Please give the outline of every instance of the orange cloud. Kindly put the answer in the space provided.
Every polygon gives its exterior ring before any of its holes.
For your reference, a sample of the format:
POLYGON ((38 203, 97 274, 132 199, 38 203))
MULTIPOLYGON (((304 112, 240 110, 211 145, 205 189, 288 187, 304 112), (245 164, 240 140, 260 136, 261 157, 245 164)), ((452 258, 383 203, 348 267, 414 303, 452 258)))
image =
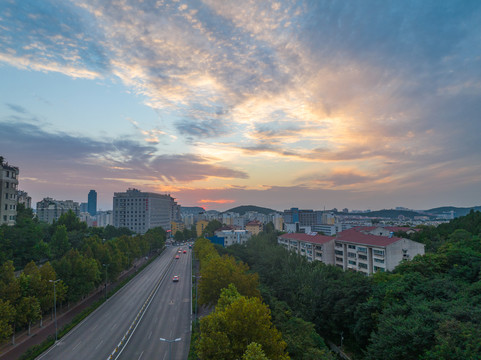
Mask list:
POLYGON ((201 199, 203 200, 199 200, 198 203, 210 203, 223 204, 227 204, 236 202, 236 200, 226 199, 211 200, 209 199, 201 199))

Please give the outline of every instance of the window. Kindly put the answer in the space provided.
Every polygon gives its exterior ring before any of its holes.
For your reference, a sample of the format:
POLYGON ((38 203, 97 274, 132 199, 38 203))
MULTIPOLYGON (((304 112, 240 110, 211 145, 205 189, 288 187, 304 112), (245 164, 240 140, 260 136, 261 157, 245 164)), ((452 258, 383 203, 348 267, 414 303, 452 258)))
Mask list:
POLYGON ((8 210, 8 206, 9 205, 5 204, 5 210, 8 210))
POLYGON ((343 262, 343 258, 341 257, 336 257, 336 261, 343 262))
POLYGON ((361 260, 367 260, 367 256, 365 255, 360 254, 359 256, 358 254, 358 258, 361 260))
POLYGON ((374 271, 378 271, 383 272, 386 270, 384 268, 376 266, 374 266, 374 271))
POLYGON ((374 258, 374 262, 381 263, 383 264, 384 263, 384 259, 382 259, 374 258))
POLYGON ((384 250, 380 250, 374 249, 373 252, 374 255, 380 256, 384 256, 384 250))
POLYGON ((367 248, 363 247, 359 247, 357 248, 358 252, 368 253, 367 252, 367 248))
POLYGON ((9 171, 6 171, 6 177, 9 177, 9 171))
POLYGON ((339 250, 335 250, 335 254, 338 255, 343 255, 343 252, 339 250))
POLYGON ((348 248, 351 249, 356 249, 356 246, 354 245, 348 245, 348 248))
POLYGON ((366 265, 368 264, 360 263, 359 264, 359 268, 367 269, 368 266, 366 265))
POLYGON ((349 260, 348 263, 351 265, 356 265, 356 261, 349 260))
POLYGON ((5 187, 8 188, 9 188, 9 182, 5 182, 5 187))
POLYGON ((348 257, 351 258, 356 258, 356 253, 354 253, 348 252, 348 257))
POLYGON ((5 194, 5 199, 8 199, 8 193, 5 194))

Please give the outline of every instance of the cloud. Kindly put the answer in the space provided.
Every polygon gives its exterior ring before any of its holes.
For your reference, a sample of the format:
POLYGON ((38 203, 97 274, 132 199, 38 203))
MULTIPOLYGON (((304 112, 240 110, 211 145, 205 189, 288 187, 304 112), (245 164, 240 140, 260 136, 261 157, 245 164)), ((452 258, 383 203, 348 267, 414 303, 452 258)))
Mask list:
POLYGON ((23 114, 27 113, 26 109, 23 107, 19 105, 12 104, 6 103, 5 105, 13 111, 17 112, 18 113, 23 114))
POLYGON ((157 154, 154 145, 143 145, 126 137, 120 138, 96 140, 80 136, 75 136, 62 132, 47 133, 38 125, 27 123, 14 123, 0 122, 0 132, 10 136, 4 140, 5 147, 10 154, 14 154, 18 162, 22 163, 22 167, 39 179, 59 180, 56 174, 63 174, 62 181, 77 181, 88 179, 128 179, 132 182, 148 181, 152 185, 179 181, 184 183, 211 178, 246 179, 248 176, 245 172, 220 165, 217 159, 191 154, 181 154, 167 155, 157 154))

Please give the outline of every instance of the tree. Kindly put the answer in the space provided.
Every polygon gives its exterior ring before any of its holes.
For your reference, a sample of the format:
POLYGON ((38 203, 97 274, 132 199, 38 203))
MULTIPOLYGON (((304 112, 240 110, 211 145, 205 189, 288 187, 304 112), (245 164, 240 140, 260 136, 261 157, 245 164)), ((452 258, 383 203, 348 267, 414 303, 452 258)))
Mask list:
MULTIPOLYGON (((219 301, 224 306, 217 307, 213 313, 201 319, 200 326, 202 335, 197 344, 199 359, 223 359, 228 360, 240 359, 245 353, 249 344, 254 342, 260 345, 268 359, 277 360, 285 360, 289 359, 285 352, 286 344, 282 339, 281 333, 272 325, 269 308, 257 297, 248 298, 243 296, 233 294, 232 289, 223 293, 219 301)), ((249 351, 254 352, 258 347, 252 346, 249 351)))
POLYGON ((15 304, 21 296, 21 290, 18 282, 15 276, 14 269, 12 261, 6 261, 0 268, 0 299, 6 301, 10 301, 10 304, 15 304))
POLYGON ((23 298, 17 306, 16 311, 16 324, 22 326, 28 324, 28 334, 30 334, 31 323, 41 318, 41 311, 40 304, 37 298, 33 296, 29 296, 23 298))
POLYGON ((11 305, 9 301, 4 301, 0 299, 0 339, 6 339, 12 335, 13 331, 12 324, 15 318, 15 308, 11 305))
POLYGON ((70 301, 75 301, 86 295, 91 291, 100 283, 101 275, 99 267, 94 259, 83 256, 76 250, 73 249, 68 252, 58 261, 54 262, 54 267, 59 278, 60 278, 68 285, 67 298, 70 301))
POLYGON ((240 293, 245 296, 251 296, 259 297, 258 282, 258 277, 257 273, 246 273, 249 269, 248 265, 242 262, 238 262, 232 257, 227 255, 222 257, 214 258, 201 268, 201 280, 199 286, 199 304, 213 305, 218 301, 222 289, 233 283, 240 293))
POLYGON ((263 350, 261 345, 255 342, 253 342, 248 345, 246 350, 242 357, 242 360, 268 360, 263 350))
POLYGON ((53 258, 57 259, 62 257, 71 247, 68 237, 67 231, 67 227, 64 225, 57 226, 54 234, 50 242, 50 250, 53 258))
POLYGON ((204 229, 203 233, 201 234, 204 236, 213 236, 215 231, 220 228, 222 227, 222 223, 217 220, 213 220, 208 223, 208 224, 204 229))

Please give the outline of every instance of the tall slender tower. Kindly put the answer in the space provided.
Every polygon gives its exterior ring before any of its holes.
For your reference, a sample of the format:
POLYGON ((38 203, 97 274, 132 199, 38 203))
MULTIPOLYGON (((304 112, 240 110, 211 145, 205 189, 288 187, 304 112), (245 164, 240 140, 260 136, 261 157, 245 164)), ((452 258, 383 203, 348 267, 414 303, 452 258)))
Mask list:
POLYGON ((97 212, 97 192, 94 190, 90 190, 89 194, 88 195, 88 212, 91 216, 95 216, 97 212))

